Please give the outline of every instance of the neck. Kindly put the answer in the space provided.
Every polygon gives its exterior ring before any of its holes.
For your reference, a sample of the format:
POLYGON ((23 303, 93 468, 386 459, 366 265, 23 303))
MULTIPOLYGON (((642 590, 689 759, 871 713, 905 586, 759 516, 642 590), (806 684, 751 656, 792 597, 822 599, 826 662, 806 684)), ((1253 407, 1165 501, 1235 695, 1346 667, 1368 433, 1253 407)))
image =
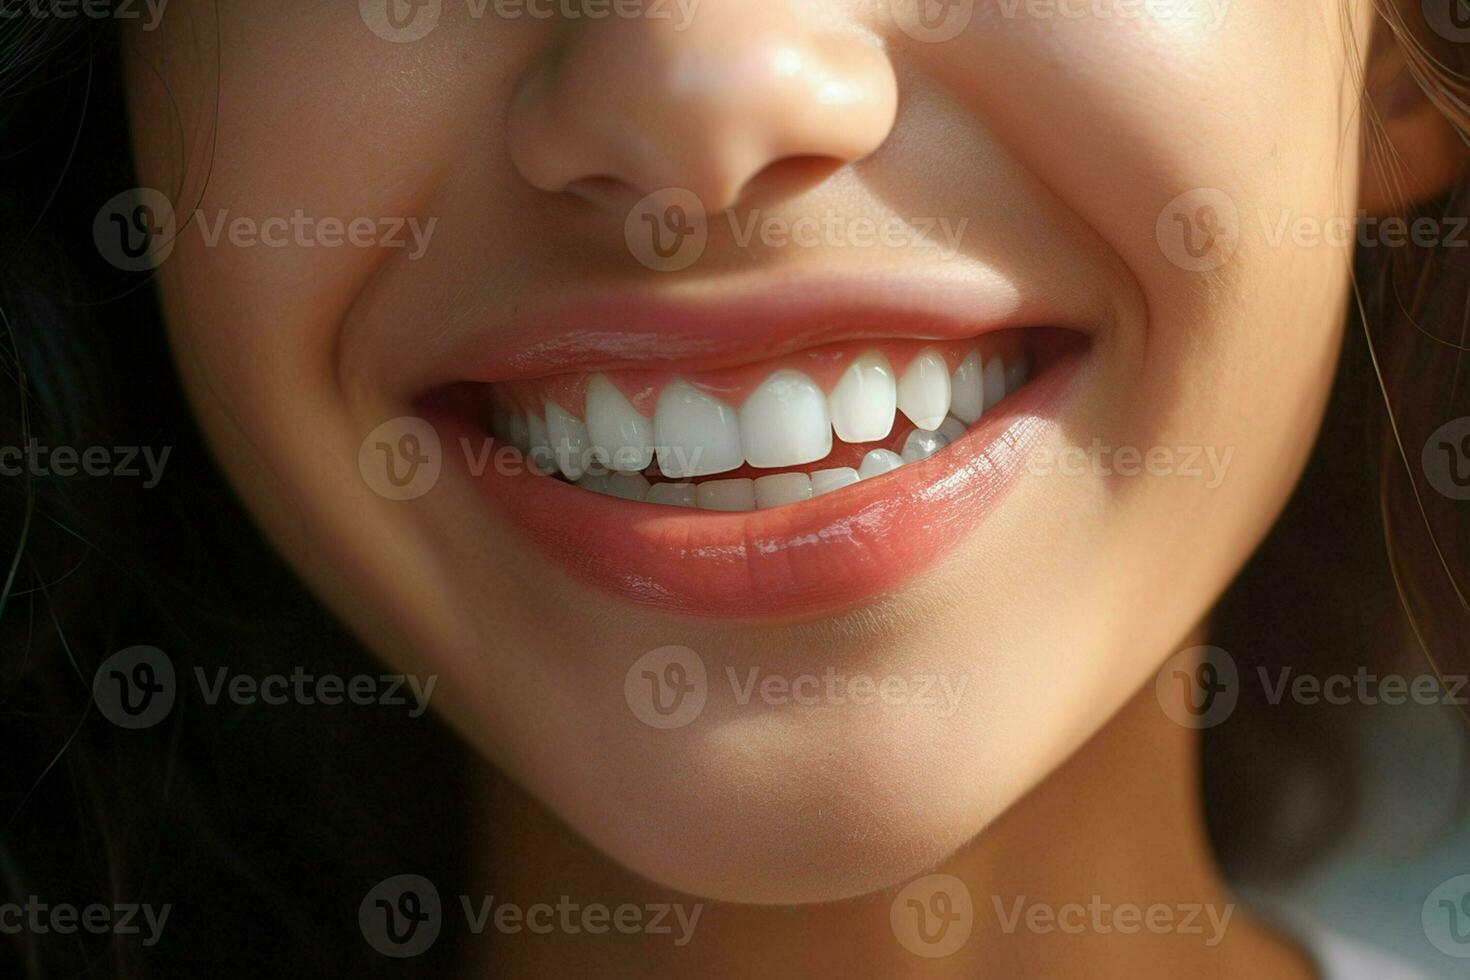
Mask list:
MULTIPOLYGON (((567 899, 580 905, 671 905, 663 935, 573 932, 558 925, 547 934, 502 934, 492 920, 473 942, 469 975, 545 975, 891 976, 902 977, 1116 976, 1121 977, 1233 976, 1310 977, 1313 971, 1300 954, 1255 922, 1232 898, 1211 858, 1200 805, 1197 734, 1168 720, 1148 685, 1069 761, 934 872, 962 882, 952 898, 973 908, 971 936, 956 950, 940 958, 920 957, 895 938, 900 931, 909 934, 909 946, 926 946, 914 931, 922 909, 942 910, 930 892, 900 893, 900 887, 834 904, 793 907, 742 906, 701 901, 634 877, 589 848, 524 794, 497 780, 485 809, 483 894, 524 907, 567 899)), ((937 917, 926 936, 943 935, 937 917)))

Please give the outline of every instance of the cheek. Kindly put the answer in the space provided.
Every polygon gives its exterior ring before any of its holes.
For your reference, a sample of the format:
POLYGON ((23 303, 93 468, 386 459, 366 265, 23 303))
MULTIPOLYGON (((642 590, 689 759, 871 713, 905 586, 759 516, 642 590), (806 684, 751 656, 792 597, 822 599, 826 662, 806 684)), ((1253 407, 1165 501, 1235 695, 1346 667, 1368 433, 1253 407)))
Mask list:
POLYGON ((1208 441, 1237 448, 1234 477, 1243 485, 1271 489, 1256 498, 1274 514, 1274 499, 1294 479, 1331 379, 1342 324, 1357 181, 1356 95, 1348 55, 1368 33, 1366 10, 1349 25, 1337 0, 1281 4, 1261 0, 1173 5, 1176 17, 1001 17, 1001 28, 980 33, 968 65, 923 53, 965 106, 1122 260, 1124 277, 1134 280, 1137 308, 1122 313, 1147 324, 1132 375, 1109 408, 1115 436, 1141 448, 1208 441))
POLYGON ((434 228, 426 223, 446 170, 466 153, 482 155, 506 95, 501 90, 512 38, 485 45, 486 25, 469 32, 443 25, 430 40, 412 45, 386 43, 369 31, 355 9, 268 2, 184 3, 157 31, 130 37, 127 67, 140 182, 175 199, 181 233, 160 277, 176 346, 195 394, 227 403, 234 422, 264 441, 303 422, 300 416, 351 382, 338 376, 352 311, 373 279, 418 257, 434 228))

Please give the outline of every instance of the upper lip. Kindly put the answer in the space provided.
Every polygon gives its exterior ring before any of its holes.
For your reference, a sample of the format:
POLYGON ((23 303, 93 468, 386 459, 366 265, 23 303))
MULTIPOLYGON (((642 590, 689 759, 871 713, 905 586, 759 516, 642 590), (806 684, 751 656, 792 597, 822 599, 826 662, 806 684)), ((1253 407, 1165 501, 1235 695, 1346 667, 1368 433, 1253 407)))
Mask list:
POLYGON ((534 378, 570 372, 655 367, 669 371, 734 367, 829 343, 870 338, 958 339, 1017 326, 1053 326, 1087 331, 1092 320, 1082 311, 1061 309, 1022 292, 1001 278, 973 279, 880 275, 856 278, 788 279, 751 288, 723 288, 714 292, 603 292, 528 308, 500 327, 482 332, 450 352, 436 382, 491 382, 534 378))

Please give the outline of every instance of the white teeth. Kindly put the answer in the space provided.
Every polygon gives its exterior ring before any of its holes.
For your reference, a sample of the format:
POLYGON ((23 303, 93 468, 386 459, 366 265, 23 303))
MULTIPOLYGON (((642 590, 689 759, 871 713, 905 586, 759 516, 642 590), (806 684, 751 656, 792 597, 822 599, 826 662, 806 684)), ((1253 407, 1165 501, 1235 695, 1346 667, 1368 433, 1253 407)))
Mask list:
POLYGON ((549 439, 548 428, 541 418, 534 413, 528 415, 529 439, 529 454, 533 463, 547 475, 553 475, 557 472, 556 459, 549 439))
POLYGON ((545 404, 547 433, 558 467, 569 479, 575 481, 585 473, 588 445, 588 431, 582 421, 564 410, 554 402, 547 400, 545 404))
POLYGON ((859 475, 856 469, 849 467, 841 467, 814 472, 811 477, 813 496, 820 496, 859 482, 859 475))
POLYGON ((855 360, 846 369, 828 398, 831 419, 838 438, 849 443, 871 442, 886 438, 891 431, 897 404, 897 386, 891 366, 885 357, 877 352, 868 352, 855 360))
POLYGON ((807 375, 791 370, 780 370, 768 377, 746 400, 739 413, 739 427, 745 461, 752 466, 766 468, 800 465, 821 459, 831 452, 832 432, 826 398, 820 388, 807 375))
POLYGON ((947 444, 953 443, 966 434, 967 430, 965 423, 952 416, 944 421, 938 430, 938 434, 944 437, 947 444))
POLYGON ((949 411, 951 394, 949 371, 943 358, 937 351, 927 350, 918 355, 906 369, 897 384, 897 407, 919 428, 931 431, 938 428, 949 411))
POLYGON ((867 453, 861 462, 858 470, 860 478, 866 480, 898 468, 904 464, 903 459, 897 454, 885 449, 878 449, 867 453))
POLYGON ((987 410, 1003 398, 1006 392, 1005 371, 1002 359, 999 355, 993 355, 985 365, 983 375, 984 399, 984 406, 987 410))
POLYGON ((594 473, 590 472, 577 481, 577 486, 582 489, 597 493, 609 494, 609 476, 606 472, 594 473))
POLYGON ((1029 374, 1029 364, 1027 355, 1025 351, 1019 351, 1007 360, 1004 372, 1006 385, 1006 393, 1010 394, 1025 384, 1029 374))
POLYGON ((981 417, 985 403, 984 398, 982 364, 979 350, 970 352, 961 362, 951 377, 951 403, 950 412, 966 424, 973 424, 981 417))
POLYGON ((675 479, 716 474, 738 468, 744 460, 739 423, 735 410, 684 381, 674 381, 667 386, 659 397, 654 414, 654 436, 660 469, 665 475, 675 479))
POLYGON ((650 483, 641 473, 631 472, 616 472, 607 478, 607 494, 623 499, 639 501, 643 500, 650 489, 650 483))
POLYGON ((921 461, 933 455, 945 446, 947 442, 943 436, 936 432, 929 432, 919 429, 911 431, 905 441, 901 455, 904 462, 909 463, 921 461))
POLYGON ((749 479, 734 479, 730 480, 710 481, 697 485, 696 492, 697 507, 707 510, 737 512, 754 510, 756 505, 753 481, 749 479))
POLYGON ((983 360, 978 350, 970 351, 951 374, 940 352, 930 347, 919 353, 897 380, 886 356, 872 349, 849 363, 827 396, 806 373, 787 369, 775 370, 737 410, 684 380, 671 381, 659 396, 652 421, 641 414, 605 375, 594 374, 587 379, 585 423, 548 399, 543 402, 545 417, 497 409, 490 422, 496 440, 519 447, 544 474, 562 473, 584 490, 667 506, 734 512, 778 507, 820 496, 928 458, 964 436, 985 411, 1030 380, 1030 359, 1025 351, 983 360), (917 428, 906 436, 899 453, 880 448, 866 453, 857 469, 845 467, 698 483, 674 481, 728 472, 746 464, 762 468, 793 467, 823 459, 832 451, 833 432, 848 444, 879 441, 891 434, 896 412, 902 412, 917 428), (667 481, 651 485, 642 472, 655 458, 667 481))
POLYGON ((653 485, 644 498, 645 502, 664 505, 691 508, 697 507, 697 494, 695 485, 691 483, 677 483, 666 482, 653 485))
POLYGON ((767 509, 810 499, 813 495, 813 480, 805 473, 784 473, 754 479, 755 500, 757 509, 767 509))
POLYGON ((594 374, 589 378, 586 393, 586 426, 592 450, 616 470, 641 471, 648 467, 653 457, 653 422, 636 410, 615 386, 603 374, 594 374))

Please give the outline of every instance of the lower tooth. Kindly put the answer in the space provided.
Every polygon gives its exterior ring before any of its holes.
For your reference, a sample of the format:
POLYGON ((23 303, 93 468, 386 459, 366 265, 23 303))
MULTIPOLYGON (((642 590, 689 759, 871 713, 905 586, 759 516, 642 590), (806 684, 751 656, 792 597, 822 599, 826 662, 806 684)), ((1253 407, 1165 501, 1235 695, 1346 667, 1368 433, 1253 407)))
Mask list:
POLYGON ((755 500, 757 509, 767 509, 810 499, 813 495, 813 486, 812 479, 804 473, 782 473, 754 479, 755 500))
POLYGON ((755 509, 755 493, 752 479, 733 479, 731 480, 709 481, 697 485, 696 490, 697 505, 700 509, 733 512, 750 511, 755 509))
POLYGON ((921 461, 935 454, 947 444, 943 436, 936 432, 929 432, 919 429, 914 429, 906 438, 902 451, 902 458, 905 463, 911 463, 921 461))
POLYGON ((605 473, 587 473, 575 484, 580 488, 596 493, 609 494, 609 476, 605 473))
POLYGON ((860 477, 857 470, 849 467, 842 467, 814 472, 811 477, 813 496, 820 496, 859 482, 860 477))
POLYGON ((644 498, 645 502, 664 505, 691 508, 697 507, 697 499, 696 486, 691 483, 682 483, 662 482, 653 485, 644 498))
POLYGON ((869 479, 891 471, 904 465, 904 460, 897 454, 889 450, 877 449, 869 452, 863 459, 858 470, 861 479, 869 479))
POLYGON ((616 472, 607 478, 607 494, 623 499, 637 501, 643 501, 651 488, 649 482, 641 473, 631 472, 616 472))
POLYGON ((952 416, 944 421, 938 430, 938 434, 944 437, 947 444, 954 442, 966 434, 967 430, 966 424, 952 416))

